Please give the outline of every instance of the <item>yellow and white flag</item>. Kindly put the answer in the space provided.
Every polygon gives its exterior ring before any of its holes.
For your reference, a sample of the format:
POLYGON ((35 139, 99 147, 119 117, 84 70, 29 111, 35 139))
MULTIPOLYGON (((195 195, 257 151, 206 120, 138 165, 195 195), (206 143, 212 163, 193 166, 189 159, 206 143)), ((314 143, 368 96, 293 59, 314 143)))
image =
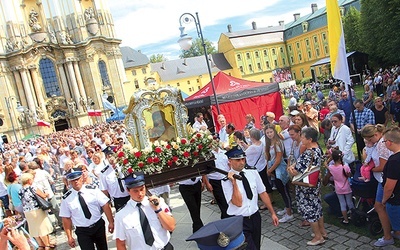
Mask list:
POLYGON ((326 0, 326 6, 327 16, 329 45, 331 64, 331 69, 333 77, 337 79, 341 80, 346 83, 346 90, 347 88, 347 84, 350 84, 350 78, 348 65, 347 60, 345 42, 343 29, 342 25, 340 12, 338 4, 338 0, 326 0))

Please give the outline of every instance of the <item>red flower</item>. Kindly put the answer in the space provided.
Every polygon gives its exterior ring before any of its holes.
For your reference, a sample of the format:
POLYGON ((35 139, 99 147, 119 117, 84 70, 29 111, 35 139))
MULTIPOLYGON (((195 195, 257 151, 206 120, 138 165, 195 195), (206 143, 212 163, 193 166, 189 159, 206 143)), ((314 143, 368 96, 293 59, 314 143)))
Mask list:
POLYGON ((151 160, 153 160, 153 163, 157 163, 161 160, 157 157, 155 157, 151 160))
POLYGON ((196 151, 194 151, 193 153, 193 157, 194 155, 195 157, 199 155, 200 154, 196 151))
POLYGON ((199 133, 197 133, 196 136, 197 138, 201 138, 203 136, 199 133))
POLYGON ((119 157, 117 158, 123 158, 125 155, 123 151, 120 151, 117 156, 119 157))
POLYGON ((166 149, 171 149, 171 145, 169 144, 167 144, 166 147, 166 149))
POLYGON ((173 156, 172 158, 173 162, 175 162, 179 160, 180 159, 176 156, 173 156))
POLYGON ((169 165, 167 166, 172 166, 173 164, 173 160, 168 160, 167 164, 169 165))
POLYGON ((181 139, 181 144, 186 144, 187 142, 188 141, 184 138, 181 139))
POLYGON ((143 168, 144 167, 144 163, 143 162, 139 162, 138 165, 139 168, 143 168))
POLYGON ((133 173, 133 169, 132 168, 128 168, 128 170, 127 170, 129 174, 133 173))
POLYGON ((190 152, 185 151, 183 154, 184 157, 189 157, 190 156, 190 152))
POLYGON ((195 141, 195 139, 193 137, 190 141, 190 143, 194 143, 195 141))
POLYGON ((154 160, 150 157, 148 158, 147 159, 147 163, 151 164, 153 161, 154 160))
POLYGON ((162 151, 161 147, 156 147, 154 151, 158 154, 160 154, 162 151))
POLYGON ((137 152, 136 153, 135 151, 134 156, 137 158, 141 157, 142 153, 139 151, 137 152))
POLYGON ((199 150, 203 149, 203 145, 201 144, 199 144, 198 147, 199 150))
POLYGON ((129 161, 126 157, 123 161, 124 166, 125 165, 129 163, 129 161))

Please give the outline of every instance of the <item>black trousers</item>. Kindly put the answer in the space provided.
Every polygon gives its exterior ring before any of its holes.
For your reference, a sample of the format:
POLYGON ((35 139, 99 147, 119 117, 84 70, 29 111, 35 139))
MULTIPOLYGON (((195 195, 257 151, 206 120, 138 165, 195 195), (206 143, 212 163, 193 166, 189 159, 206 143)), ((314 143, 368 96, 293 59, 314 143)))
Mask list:
POLYGON ((107 241, 105 227, 105 223, 103 219, 100 219, 100 220, 90 227, 76 227, 75 234, 77 235, 78 241, 79 244, 81 249, 90 250, 95 250, 95 244, 97 250, 108 250, 107 241))
POLYGON ((131 196, 125 196, 127 197, 113 198, 114 204, 116 211, 120 211, 118 210, 122 207, 129 201, 130 197, 131 196))
POLYGON ((267 173, 267 168, 264 168, 262 171, 258 172, 261 178, 263 183, 266 188, 266 192, 269 194, 273 192, 271 183, 270 183, 267 173))
MULTIPOLYGON (((365 145, 364 139, 361 135, 361 134, 356 132, 355 135, 356 142, 357 148, 358 153, 361 155, 362 155, 362 150, 364 149, 365 145)), ((359 128, 357 129, 362 129, 360 128, 359 128)))
POLYGON ((211 185, 213 188, 213 195, 221 212, 221 219, 227 218, 230 217, 227 213, 228 205, 224 195, 221 182, 223 180, 217 180, 209 179, 209 181, 211 185))
POLYGON ((246 248, 248 250, 260 250, 261 240, 261 216, 259 212, 258 211, 251 216, 243 217, 243 232, 245 236, 245 240, 248 244, 246 248))
POLYGON ((185 202, 190 214, 192 221, 192 225, 193 233, 200 229, 202 226, 203 228, 203 223, 200 216, 201 200, 201 183, 200 181, 193 185, 179 185, 179 190, 184 201, 185 202))

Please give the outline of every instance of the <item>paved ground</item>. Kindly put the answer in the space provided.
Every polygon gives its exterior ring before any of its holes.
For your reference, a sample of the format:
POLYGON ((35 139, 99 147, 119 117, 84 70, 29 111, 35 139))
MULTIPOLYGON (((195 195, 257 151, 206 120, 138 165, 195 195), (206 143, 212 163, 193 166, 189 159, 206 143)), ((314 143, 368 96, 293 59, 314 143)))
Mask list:
MULTIPOLYGON (((263 220, 262 225, 262 245, 261 249, 271 249, 275 250, 292 249, 298 249, 302 248, 311 249, 374 249, 373 244, 376 239, 363 236, 335 226, 326 224, 329 238, 324 245, 316 247, 308 247, 305 243, 311 239, 311 229, 297 226, 301 220, 299 215, 295 213, 295 220, 288 223, 283 223, 276 227, 271 224, 271 220, 268 212, 263 210, 262 215, 263 220)), ((176 250, 189 249, 198 249, 195 243, 185 241, 191 234, 192 229, 190 216, 184 203, 180 196, 178 189, 175 186, 171 191, 171 205, 173 209, 173 214, 177 221, 176 229, 172 235, 171 242, 176 250)), ((204 224, 220 219, 218 205, 210 205, 211 195, 207 192, 203 192, 203 198, 201 214, 204 224)), ((65 233, 58 230, 56 237, 57 245, 57 250, 65 250, 70 249, 66 241, 65 233)), ((108 235, 109 249, 116 249, 112 236, 108 235)), ((398 249, 391 246, 381 249, 398 249)), ((74 249, 80 249, 79 247, 74 249)))

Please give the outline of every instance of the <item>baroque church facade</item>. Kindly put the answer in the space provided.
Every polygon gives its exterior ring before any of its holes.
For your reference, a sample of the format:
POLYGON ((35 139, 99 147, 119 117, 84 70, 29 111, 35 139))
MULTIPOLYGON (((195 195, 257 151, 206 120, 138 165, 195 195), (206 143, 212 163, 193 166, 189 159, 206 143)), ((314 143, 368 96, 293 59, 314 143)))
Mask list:
POLYGON ((1 122, 0 132, 6 135, 7 140, 16 140, 29 133, 47 133, 64 129, 70 127, 78 127, 99 122, 88 115, 88 109, 103 110, 102 98, 108 95, 108 100, 120 106, 126 105, 126 100, 122 86, 127 82, 120 48, 121 40, 115 38, 115 31, 112 17, 106 0, 8 0, 0 2, 0 97, 0 116, 1 122), (50 123, 50 127, 37 127, 37 120, 50 123))

